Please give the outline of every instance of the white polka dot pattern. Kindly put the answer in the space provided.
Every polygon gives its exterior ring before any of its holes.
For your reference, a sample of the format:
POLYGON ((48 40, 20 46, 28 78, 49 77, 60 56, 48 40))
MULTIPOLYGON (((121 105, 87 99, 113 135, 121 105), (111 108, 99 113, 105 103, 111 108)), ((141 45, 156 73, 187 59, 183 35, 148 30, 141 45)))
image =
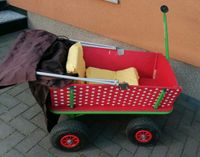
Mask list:
MULTIPOLYGON (((160 93, 161 95, 162 88, 144 87, 136 86, 138 87, 132 86, 130 86, 128 90, 122 90, 118 87, 106 85, 76 85, 74 89, 74 103, 76 107, 81 106, 92 106, 97 107, 95 106, 102 107, 111 106, 113 107, 118 106, 125 107, 130 106, 143 108, 145 111, 145 107, 153 106, 156 102, 159 97, 160 93)), ((51 89, 51 95, 52 105, 55 106, 69 106, 70 102, 70 94, 69 87, 65 87, 67 88, 59 89, 51 89)), ((177 89, 166 89, 166 93, 162 101, 161 102, 160 108, 164 108, 169 107, 173 105, 175 100, 179 94, 180 94, 181 90, 176 88, 177 89)))

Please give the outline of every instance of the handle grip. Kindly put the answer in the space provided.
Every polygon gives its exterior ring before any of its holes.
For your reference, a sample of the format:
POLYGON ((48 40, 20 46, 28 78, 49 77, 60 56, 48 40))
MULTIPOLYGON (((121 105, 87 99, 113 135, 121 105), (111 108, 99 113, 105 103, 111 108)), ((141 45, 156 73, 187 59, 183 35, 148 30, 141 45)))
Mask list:
POLYGON ((166 5, 162 5, 161 8, 160 8, 163 13, 167 13, 169 10, 167 6, 166 5))

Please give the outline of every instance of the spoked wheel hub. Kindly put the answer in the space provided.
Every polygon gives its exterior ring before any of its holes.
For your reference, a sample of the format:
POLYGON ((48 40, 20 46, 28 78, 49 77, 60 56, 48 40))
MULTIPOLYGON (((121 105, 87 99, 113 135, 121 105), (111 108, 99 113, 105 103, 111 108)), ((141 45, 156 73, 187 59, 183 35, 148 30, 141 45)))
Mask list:
POLYGON ((77 136, 72 134, 68 134, 68 135, 63 136, 60 140, 61 145, 67 148, 73 148, 79 145, 80 141, 79 137, 77 137, 77 136))
POLYGON ((147 143, 151 141, 153 136, 152 137, 152 133, 150 131, 146 130, 140 130, 136 132, 135 135, 135 139, 139 142, 143 143, 147 143))
POLYGON ((139 117, 134 119, 129 122, 126 129, 126 133, 128 137, 131 142, 136 143, 142 145, 155 144, 153 143, 157 142, 160 136, 160 130, 156 124, 150 119, 147 117, 139 117))

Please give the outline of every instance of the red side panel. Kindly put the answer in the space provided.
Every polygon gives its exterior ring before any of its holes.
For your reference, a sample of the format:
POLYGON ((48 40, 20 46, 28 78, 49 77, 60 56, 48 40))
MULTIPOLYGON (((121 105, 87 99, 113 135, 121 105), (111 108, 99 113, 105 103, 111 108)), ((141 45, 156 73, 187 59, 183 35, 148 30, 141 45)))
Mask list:
POLYGON ((139 86, 131 86, 126 90, 122 90, 116 86, 105 85, 83 84, 72 84, 65 87, 61 89, 51 88, 51 108, 56 111, 66 111, 64 112, 72 111, 76 112, 81 111, 115 111, 146 112, 168 112, 172 111, 174 102, 180 93, 181 89, 178 84, 175 76, 168 62, 163 55, 157 53, 143 52, 129 51, 125 51, 124 55, 118 55, 116 50, 103 49, 97 48, 92 48, 84 47, 84 57, 87 66, 95 67, 104 69, 115 70, 119 70, 131 67, 134 67, 138 70, 140 78, 139 82, 139 86), (158 109, 154 109, 153 105, 154 106, 160 94, 163 89, 166 89, 166 93, 158 109), (69 107, 70 103, 70 92, 69 90, 70 86, 74 86, 74 103, 75 107, 72 109, 69 107))
POLYGON ((80 85, 74 84, 66 87, 62 89, 58 89, 52 88, 51 93, 52 109, 60 111, 71 111, 69 110, 78 111, 126 111, 145 112, 152 111, 156 112, 160 111, 164 112, 168 112, 172 110, 174 102, 179 94, 180 94, 181 90, 180 88, 168 88, 159 108, 156 111, 153 107, 157 100, 163 88, 159 87, 158 88, 154 87, 131 86, 126 90, 121 90, 119 87, 107 85, 88 85, 84 84, 80 85), (69 103, 70 105, 69 87, 72 86, 75 88, 74 93, 75 96, 74 101, 75 108, 70 110, 69 103))

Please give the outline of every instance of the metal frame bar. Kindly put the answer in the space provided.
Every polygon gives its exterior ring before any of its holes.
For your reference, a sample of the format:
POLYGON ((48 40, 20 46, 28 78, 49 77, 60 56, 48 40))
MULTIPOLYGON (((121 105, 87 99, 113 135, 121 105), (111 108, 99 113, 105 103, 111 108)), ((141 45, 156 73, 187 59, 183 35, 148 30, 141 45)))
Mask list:
POLYGON ((82 46, 85 46, 99 48, 104 48, 108 49, 117 50, 117 47, 109 45, 102 44, 98 44, 96 43, 83 41, 75 39, 68 39, 75 42, 80 42, 82 46))
POLYGON ((102 44, 98 44, 96 43, 83 41, 74 39, 68 39, 75 42, 80 42, 82 46, 84 46, 96 48, 102 48, 112 50, 117 50, 118 55, 123 55, 124 53, 124 49, 119 47, 108 45, 102 44))
POLYGON ((65 79, 77 80, 81 81, 92 82, 104 84, 114 85, 118 86, 119 85, 119 81, 117 80, 111 80, 103 79, 89 78, 85 78, 70 76, 65 75, 57 74, 52 73, 44 72, 37 71, 36 74, 42 76, 52 77, 56 78, 65 79))

